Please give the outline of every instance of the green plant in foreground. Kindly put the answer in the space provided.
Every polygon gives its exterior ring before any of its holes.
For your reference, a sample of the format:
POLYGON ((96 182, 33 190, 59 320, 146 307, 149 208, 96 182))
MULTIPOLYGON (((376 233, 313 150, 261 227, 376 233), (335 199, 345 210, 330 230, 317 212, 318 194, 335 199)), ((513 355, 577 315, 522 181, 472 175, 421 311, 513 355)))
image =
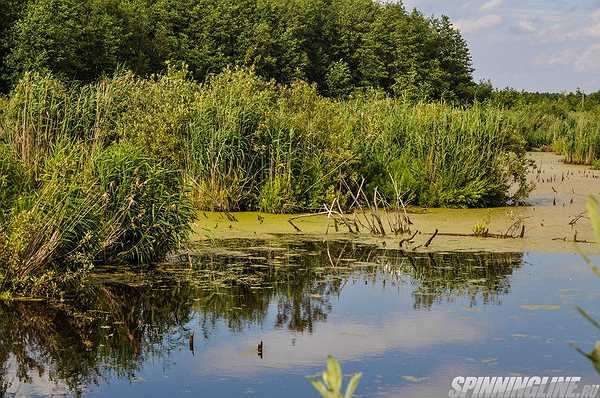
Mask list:
POLYGON ((311 382, 313 385, 319 392, 323 398, 351 398, 359 384, 362 374, 360 373, 354 374, 351 378, 347 386, 345 393, 342 393, 342 387, 343 375, 341 367, 338 361, 333 356, 328 356, 326 367, 321 379, 317 377, 311 378, 311 382))
MULTIPOLYGON (((593 198, 589 200, 587 208, 595 233, 597 241, 600 241, 600 213, 599 204, 596 199, 593 198)), ((587 353, 576 347, 577 351, 579 352, 590 360, 599 374, 600 372, 600 341, 597 341, 594 348, 591 352, 587 353)), ((596 320, 586 311, 578 306, 578 310, 582 316, 600 331, 600 323, 596 320)), ((593 272, 600 278, 600 268, 592 263, 587 257, 585 259, 591 267, 593 272)))

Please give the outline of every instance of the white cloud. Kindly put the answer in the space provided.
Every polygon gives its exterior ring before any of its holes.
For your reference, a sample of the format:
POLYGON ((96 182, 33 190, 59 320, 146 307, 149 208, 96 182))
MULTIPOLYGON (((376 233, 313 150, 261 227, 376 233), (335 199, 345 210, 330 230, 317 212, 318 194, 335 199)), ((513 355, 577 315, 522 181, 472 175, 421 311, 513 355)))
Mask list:
POLYGON ((576 71, 581 72, 600 72, 600 44, 594 44, 587 49, 576 58, 574 62, 574 66, 576 71))
POLYGON ((503 2, 503 0, 489 0, 480 7, 480 11, 490 11, 495 9, 501 6, 503 2))
POLYGON ((475 19, 465 19, 457 21, 454 25, 463 33, 476 33, 482 30, 496 27, 503 23, 504 17, 500 15, 491 14, 475 19))
POLYGON ((590 72, 595 73, 600 72, 600 44, 595 44, 583 49, 566 49, 553 54, 537 56, 533 60, 533 65, 563 65, 572 66, 576 72, 590 72))
POLYGON ((53 379, 51 373, 48 369, 42 369, 39 371, 30 371, 26 373, 30 379, 26 381, 22 380, 18 377, 19 372, 18 370, 19 366, 15 357, 11 354, 7 362, 7 373, 4 380, 9 382, 7 395, 17 398, 36 396, 67 396, 69 390, 67 386, 61 381, 53 379))
POLYGON ((521 19, 523 20, 518 21, 517 26, 520 32, 531 34, 538 32, 538 28, 534 25, 534 23, 529 20, 525 19, 521 19))
POLYGON ((533 65, 568 65, 572 63, 574 59, 577 55, 576 51, 572 49, 567 49, 556 53, 541 55, 539 55, 533 58, 533 65))
POLYGON ((592 18, 588 25, 581 28, 565 33, 565 38, 570 39, 591 39, 600 37, 600 20, 596 19, 597 18, 592 18))

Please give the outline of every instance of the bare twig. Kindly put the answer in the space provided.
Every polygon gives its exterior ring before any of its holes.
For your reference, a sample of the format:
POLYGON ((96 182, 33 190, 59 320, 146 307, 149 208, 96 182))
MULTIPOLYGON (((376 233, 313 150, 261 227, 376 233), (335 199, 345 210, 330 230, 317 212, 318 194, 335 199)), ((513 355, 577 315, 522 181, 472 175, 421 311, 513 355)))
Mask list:
POLYGON ((432 236, 428 239, 424 246, 427 248, 431 244, 433 240, 438 234, 438 229, 436 229, 432 236))
POLYGON ((402 249, 404 243, 412 243, 415 236, 419 233, 418 229, 410 238, 406 238, 402 239, 399 243, 399 245, 402 249))

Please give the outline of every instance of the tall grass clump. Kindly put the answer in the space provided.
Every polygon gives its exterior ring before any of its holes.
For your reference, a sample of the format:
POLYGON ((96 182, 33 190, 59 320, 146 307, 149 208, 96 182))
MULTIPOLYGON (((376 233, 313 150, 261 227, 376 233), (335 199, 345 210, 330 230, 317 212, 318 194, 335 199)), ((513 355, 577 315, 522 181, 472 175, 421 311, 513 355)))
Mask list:
POLYGON ((5 105, 0 122, 0 130, 2 134, 2 141, 10 146, 28 173, 29 178, 34 179, 41 170, 44 161, 51 154, 54 143, 66 137, 88 142, 98 141, 97 134, 99 130, 97 116, 101 111, 94 92, 90 88, 68 87, 63 83, 47 75, 35 73, 26 73, 11 93, 5 105))
POLYGON ((547 106, 533 104, 518 106, 512 109, 505 109, 504 111, 509 118, 511 118, 515 132, 523 137, 526 143, 527 150, 546 149, 551 148, 553 144, 562 134, 565 129, 566 121, 569 116, 568 112, 561 109, 548 108, 547 106))
POLYGON ((261 136, 268 114, 275 105, 276 93, 274 84, 260 79, 254 73, 237 70, 227 70, 221 74, 213 77, 203 86, 198 88, 198 93, 191 107, 193 114, 189 124, 187 160, 187 168, 194 181, 196 197, 200 207, 218 210, 243 210, 255 208, 257 194, 262 172, 266 166, 264 160, 264 154, 271 142, 265 142, 261 136))
POLYGON ((193 114, 189 127, 189 143, 187 167, 195 184, 196 197, 201 207, 219 210, 261 210, 271 212, 290 212, 318 208, 326 201, 330 201, 341 183, 340 174, 344 165, 350 170, 350 160, 357 158, 349 151, 353 137, 344 135, 352 132, 348 121, 340 116, 340 103, 319 96, 315 87, 302 82, 295 82, 289 86, 279 87, 260 79, 252 71, 228 70, 214 77, 202 87, 192 106, 193 114))
POLYGON ((567 163, 582 164, 590 165, 596 160, 600 159, 600 122, 599 115, 593 112, 573 112, 569 116, 565 123, 564 129, 560 137, 557 137, 553 144, 553 149, 564 156, 567 163))
POLYGON ((430 206, 459 207, 475 207, 496 206, 525 198, 529 189, 526 179, 524 143, 521 137, 514 133, 509 119, 496 107, 477 105, 466 109, 453 107, 443 104, 418 104, 414 106, 387 100, 366 104, 378 116, 379 132, 366 134, 366 139, 361 140, 363 159, 361 163, 367 166, 371 182, 384 187, 389 196, 397 190, 404 194, 415 204, 430 206))
POLYGON ((8 145, 0 143, 0 223, 8 211, 10 211, 22 190, 27 189, 24 185, 24 177, 25 171, 21 164, 19 163, 8 145))
POLYGON ((159 152, 146 149, 133 133, 131 137, 120 137, 118 128, 125 113, 123 106, 130 94, 119 93, 119 82, 125 81, 130 88, 136 80, 127 74, 95 85, 80 87, 66 87, 48 76, 33 77, 27 74, 7 101, 0 123, 0 184, 3 201, 1 216, 3 220, 0 230, 0 284, 3 290, 41 295, 52 295, 61 289, 77 286, 96 263, 148 263, 160 260, 184 240, 194 215, 183 172, 171 161, 160 157, 159 152))
MULTIPOLYGON (((588 200, 587 210, 588 208, 588 214, 591 220, 597 241, 600 242, 600 204, 596 198, 593 197, 588 200)), ((600 375, 600 340, 598 340, 590 352, 586 352, 577 346, 576 348, 579 352, 590 360, 596 370, 600 375)), ((600 322, 592 317, 592 315, 582 308, 578 306, 578 310, 583 317, 600 333, 600 322)), ((591 266, 592 270, 596 276, 600 277, 600 269, 597 264, 594 264, 589 258, 585 257, 586 262, 591 266)))
POLYGON ((114 144, 103 151, 93 160, 93 175, 97 180, 100 195, 102 223, 107 226, 100 250, 94 259, 103 262, 138 263, 150 263, 161 259, 184 241, 190 231, 190 223, 195 217, 194 210, 183 177, 179 171, 171 169, 150 156, 140 147, 127 143, 114 144))
POLYGON ((331 203, 334 198, 338 198, 343 206, 349 196, 344 182, 358 179, 358 155, 351 150, 355 137, 351 122, 342 111, 345 102, 327 99, 318 95, 315 87, 302 82, 297 82, 288 87, 281 89, 275 109, 270 113, 261 135, 264 144, 263 162, 266 166, 262 174, 263 183, 261 185, 258 198, 258 208, 264 211, 281 212, 321 208, 324 203, 331 203))
POLYGON ((39 181, 39 187, 13 209, 3 233, 2 264, 10 290, 19 291, 27 290, 39 294, 47 294, 56 289, 77 286, 96 263, 150 263, 161 259, 183 241, 187 235, 190 223, 194 218, 194 212, 181 175, 145 154, 141 149, 129 144, 114 144, 88 158, 82 145, 72 143, 65 149, 55 151, 39 181))

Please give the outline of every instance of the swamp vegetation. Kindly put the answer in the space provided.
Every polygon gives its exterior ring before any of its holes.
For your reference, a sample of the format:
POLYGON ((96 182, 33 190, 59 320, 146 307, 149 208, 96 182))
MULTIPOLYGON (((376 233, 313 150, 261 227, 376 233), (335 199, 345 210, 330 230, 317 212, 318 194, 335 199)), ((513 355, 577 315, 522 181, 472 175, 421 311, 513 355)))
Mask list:
MULTIPOLYGON (((0 247, 2 290, 43 296, 80 283, 95 265, 111 263, 131 264, 156 262, 185 241, 199 210, 237 211, 250 210, 279 213, 314 212, 333 202, 340 209, 354 209, 359 195, 376 207, 412 205, 430 207, 487 207, 524 203, 534 183, 527 179, 528 163, 525 154, 531 131, 524 131, 519 110, 501 108, 491 102, 461 106, 444 103, 415 103, 374 92, 357 94, 343 100, 320 96, 316 87, 299 80, 288 86, 261 79, 251 70, 229 69, 201 84, 191 79, 185 67, 146 79, 125 71, 86 85, 66 84, 48 74, 26 73, 0 105, 1 232, 0 247)), ((566 122, 556 129, 553 145, 560 146, 572 139, 584 146, 577 132, 595 130, 566 122)))
POLYGON ((448 18, 428 18, 416 11, 408 12, 401 3, 382 3, 364 0, 297 2, 217 0, 211 3, 162 0, 36 0, 24 1, 0 0, 0 7, 8 11, 0 27, 0 72, 4 96, 0 97, 0 282, 2 292, 46 296, 80 284, 97 264, 146 264, 159 261, 185 241, 199 210, 235 211, 246 210, 276 213, 315 212, 334 202, 339 210, 351 210, 361 196, 377 207, 489 207, 524 203, 532 186, 527 180, 526 150, 535 147, 553 148, 569 162, 591 164, 597 160, 600 131, 597 114, 599 99, 593 95, 580 105, 578 93, 562 96, 495 90, 487 83, 474 83, 468 46, 448 18))
POLYGON ((201 85, 189 79, 185 70, 171 70, 165 75, 145 80, 125 72, 89 85, 67 85, 48 75, 28 72, 3 102, 0 115, 2 183, 2 229, 1 250, 4 289, 41 294, 56 290, 54 284, 77 284, 94 263, 149 263, 160 259, 184 240, 198 209, 286 212, 315 210, 336 198, 341 207, 351 206, 352 192, 357 188, 390 204, 401 192, 405 200, 416 205, 469 207, 494 206, 524 199, 528 191, 523 138, 513 133, 509 119, 495 107, 483 105, 462 108, 440 103, 409 103, 372 94, 341 101, 320 96, 314 87, 300 81, 285 87, 261 79, 252 71, 228 70, 201 85))
MULTIPOLYGON (((523 93, 473 81, 470 52, 460 33, 447 17, 433 18, 406 9, 401 2, 298 0, 0 0, 0 161, 0 366, 0 395, 44 377, 76 395, 107 380, 135 379, 148 361, 166 359, 186 345, 194 356, 199 344, 227 331, 236 334, 267 325, 276 332, 257 352, 273 369, 285 362, 273 351, 283 330, 295 339, 316 333, 317 325, 326 325, 342 292, 373 294, 374 301, 352 302, 352 308, 385 303, 396 291, 415 313, 400 317, 405 335, 397 335, 398 325, 345 325, 321 343, 327 349, 339 339, 370 354, 386 350, 360 333, 402 349, 470 344, 485 333, 464 314, 459 322, 435 311, 438 305, 458 312, 479 310, 478 306, 502 306, 526 260, 526 249, 545 247, 547 240, 594 245, 582 207, 599 175, 585 166, 600 167, 600 93, 523 93), (274 220, 284 213, 286 231, 302 235, 308 219, 320 214, 331 228, 350 236, 322 239, 278 234, 274 220), (470 251, 477 251, 476 240, 500 239, 503 253, 455 253, 466 234, 452 229, 467 223, 470 251), (555 151, 569 168, 556 167, 556 157, 533 156, 530 151, 555 151), (230 239, 245 227, 251 239, 230 239), (269 230, 271 240, 259 240, 260 228, 269 230), (435 242, 437 253, 418 252, 435 242)), ((511 324, 494 338, 512 340, 492 348, 526 353, 530 346, 518 346, 524 335, 511 324)), ((319 389, 341 397, 341 370, 332 359, 319 389)), ((504 318, 519 323, 514 311, 557 310, 557 304, 520 303, 504 318)), ((547 332, 542 314, 524 320, 539 336, 547 332)), ((543 281, 533 297, 545 297, 547 279, 554 277, 544 269, 543 281)), ((256 366, 245 353, 236 359, 236 366, 256 366)), ((587 357, 598 364, 599 346, 587 357)), ((590 342, 582 331, 581 348, 590 342)), ((596 327, 593 314, 582 311, 596 327)), ((421 378, 403 374, 411 383, 421 378)), ((556 291, 563 286, 549 279, 556 291)))

